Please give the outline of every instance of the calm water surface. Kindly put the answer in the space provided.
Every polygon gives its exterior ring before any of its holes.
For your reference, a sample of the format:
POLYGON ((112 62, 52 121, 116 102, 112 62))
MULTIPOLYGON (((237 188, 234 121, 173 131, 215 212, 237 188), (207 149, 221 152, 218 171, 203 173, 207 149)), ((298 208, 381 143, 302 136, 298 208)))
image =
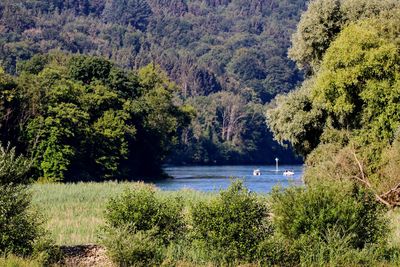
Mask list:
POLYGON ((289 185, 301 185, 302 183, 303 165, 291 165, 289 166, 279 166, 279 171, 276 171, 275 166, 191 166, 165 167, 164 169, 167 174, 175 178, 156 182, 155 185, 164 190, 170 190, 191 189, 201 191, 216 191, 227 188, 231 182, 233 177, 242 179, 247 187, 252 191, 263 193, 271 191, 272 187, 279 184, 285 187, 289 185), (287 177, 282 174, 286 170, 291 170, 295 173, 292 177, 287 177), (260 169, 261 173, 261 176, 253 176, 253 169, 260 169))

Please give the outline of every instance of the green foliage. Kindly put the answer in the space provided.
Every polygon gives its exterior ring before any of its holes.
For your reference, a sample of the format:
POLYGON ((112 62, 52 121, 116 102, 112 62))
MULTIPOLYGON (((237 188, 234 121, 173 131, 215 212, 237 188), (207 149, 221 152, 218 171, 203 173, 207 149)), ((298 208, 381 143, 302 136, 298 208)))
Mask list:
POLYGON ((299 265, 300 260, 300 256, 293 242, 286 239, 274 233, 271 237, 264 240, 258 245, 256 257, 259 263, 263 266, 295 266, 299 265))
POLYGON ((109 75, 112 67, 112 63, 104 58, 97 57, 75 56, 69 60, 69 73, 70 77, 78 81, 80 81, 86 84, 89 84, 95 80, 98 80, 103 82, 107 81, 109 75))
POLYGON ((107 205, 105 215, 106 225, 103 229, 101 238, 103 243, 107 248, 109 254, 113 260, 122 266, 140 266, 159 265, 164 257, 166 246, 175 240, 179 239, 182 235, 185 227, 183 220, 183 206, 180 198, 167 198, 163 199, 156 195, 156 190, 152 187, 143 185, 132 190, 126 190, 119 196, 110 199, 107 205))
POLYGON ((387 228, 387 222, 384 215, 384 209, 376 201, 373 194, 350 183, 342 182, 319 182, 305 188, 289 188, 282 191, 277 190, 272 193, 272 210, 274 214, 274 224, 276 231, 284 237, 291 241, 296 242, 296 241, 310 243, 314 240, 323 240, 329 245, 335 245, 330 243, 329 237, 333 234, 335 242, 341 240, 346 243, 346 247, 358 248, 362 248, 369 244, 375 244, 386 238, 388 233, 387 228))
POLYGON ((1 206, 0 213, 0 253, 4 255, 10 253, 27 256, 33 253, 35 240, 40 238, 43 233, 41 218, 36 213, 32 212, 30 203, 31 199, 30 195, 23 186, 0 185, 0 202, 1 206))
POLYGON ((16 134, 15 130, 18 128, 17 123, 17 117, 15 111, 17 107, 20 100, 19 95, 17 91, 17 85, 14 79, 9 75, 5 74, 2 68, 0 68, 0 135, 1 141, 5 143, 15 141, 10 138, 16 134), (7 138, 9 140, 4 140, 7 138))
POLYGON ((266 113, 266 118, 268 126, 274 134, 274 138, 282 145, 284 145, 288 142, 292 145, 296 152, 303 156, 307 156, 311 151, 317 147, 320 141, 320 136, 323 132, 326 115, 325 111, 315 105, 312 98, 310 96, 310 88, 313 84, 315 80, 308 80, 303 83, 302 87, 286 95, 279 95, 267 106, 266 113))
POLYGON ((47 56, 45 65, 37 67, 36 59, 32 62, 26 62, 20 75, 9 87, 9 76, 1 76, 8 79, 2 85, 12 88, 5 98, 4 111, 13 115, 5 115, 4 124, 0 129, 5 133, 0 140, 7 141, 9 133, 15 133, 16 137, 14 141, 19 149, 33 155, 34 178, 44 181, 65 181, 103 179, 132 179, 138 176, 160 175, 162 161, 175 143, 180 129, 190 123, 190 110, 184 106, 178 106, 174 99, 176 88, 159 68, 152 65, 140 70, 138 74, 125 71, 103 58, 86 56, 69 56, 58 52, 47 56))
POLYGON ((271 132, 267 128, 265 123, 264 108, 262 104, 258 103, 254 103, 247 99, 253 99, 253 95, 249 91, 243 90, 243 95, 238 95, 231 92, 221 92, 204 97, 189 98, 186 103, 194 108, 196 115, 190 126, 181 132, 181 138, 178 146, 170 157, 168 162, 182 162, 188 164, 232 164, 273 162, 276 155, 285 162, 295 162, 299 163, 300 159, 293 156, 290 150, 283 148, 273 140, 271 132))
MULTIPOLYGON (((177 84, 178 101, 186 104, 199 101, 204 96, 214 103, 215 94, 222 91, 236 94, 234 98, 244 98, 248 106, 266 103, 278 93, 291 91, 302 79, 302 73, 297 70, 294 63, 286 57, 290 38, 301 12, 306 6, 306 0, 272 0, 267 3, 263 0, 236 1, 170 0, 71 0, 67 1, 21 0, 15 3, 10 1, 0 3, 0 62, 7 72, 12 74, 25 72, 36 75, 53 59, 45 54, 54 51, 64 51, 78 54, 67 64, 61 61, 53 64, 55 68, 68 65, 68 76, 86 85, 93 84, 95 80, 129 96, 137 93, 130 90, 138 87, 135 79, 124 74, 117 66, 137 70, 154 62, 177 84), (97 55, 93 59, 82 55, 97 55), (115 65, 105 60, 99 57, 114 61, 115 65), (29 62, 22 62, 31 58, 29 62)), ((198 124, 190 125, 187 130, 178 131, 176 154, 168 158, 168 163, 217 163, 262 163, 271 162, 275 156, 286 157, 285 162, 298 162, 295 158, 273 141, 261 118, 260 112, 255 116, 249 111, 242 120, 251 131, 235 130, 236 141, 217 140, 211 136, 220 134, 218 127, 199 126, 204 129, 199 135, 198 124)), ((101 166, 108 178, 116 167, 120 171, 124 156, 114 156, 109 167, 101 166)), ((165 155, 158 157, 147 157, 146 162, 156 162, 146 169, 156 169, 165 155)), ((195 110, 204 109, 213 113, 213 105, 196 107, 195 110)), ((129 170, 119 172, 120 176, 128 176, 129 170)), ((12 132, 7 136, 16 136, 20 139, 18 132, 12 132)), ((158 143, 150 141, 145 146, 158 143)), ((141 147, 139 152, 134 154, 144 153, 141 147)))
POLYGON ((132 190, 127 190, 119 196, 110 199, 106 209, 105 217, 107 225, 105 231, 116 229, 126 229, 123 231, 128 231, 133 234, 139 231, 148 231, 153 230, 156 237, 167 243, 174 239, 178 238, 184 227, 182 215, 182 204, 179 199, 161 199, 155 195, 155 189, 150 186, 145 186, 132 190))
POLYGON ((106 2, 103 14, 105 21, 110 22, 117 23, 125 25, 130 25, 140 30, 145 31, 149 22, 149 18, 152 13, 152 11, 147 1, 143 0, 111 0, 106 2))
POLYGON ((398 126, 399 117, 396 111, 399 107, 398 101, 399 93, 397 89, 399 80, 398 76, 399 60, 400 56, 396 42, 396 29, 389 25, 383 26, 390 21, 380 19, 373 19, 364 21, 346 28, 341 32, 336 41, 332 43, 325 56, 312 93, 315 100, 321 103, 330 114, 334 124, 341 128, 356 128, 365 127, 373 131, 372 136, 374 135, 380 139, 390 139, 398 126), (395 32, 388 34, 381 33, 386 30, 395 32), (382 123, 383 119, 387 122, 382 123))
POLYGON ((128 229, 118 228, 112 230, 104 240, 104 244, 107 248, 107 252, 111 259, 120 266, 159 266, 163 260, 165 247, 163 247, 163 243, 155 233, 156 231, 152 230, 144 231, 138 231, 134 233, 128 229))
POLYGON ((21 184, 26 184, 30 182, 29 171, 31 168, 31 162, 22 155, 17 156, 15 147, 10 148, 10 144, 8 144, 7 147, 0 145, 0 185, 8 185, 12 184, 16 185, 21 184))
POLYGON ((25 257, 30 257, 35 260, 38 264, 47 265, 59 261, 61 257, 61 253, 58 248, 54 246, 53 240, 49 236, 44 227, 44 221, 40 213, 35 210, 31 203, 32 197, 25 186, 19 185, 0 185, 0 203, 1 207, 0 212, 0 254, 5 256, 10 255, 15 255, 25 257))
POLYGON ((39 74, 45 67, 47 63, 48 65, 49 60, 49 56, 47 55, 35 55, 28 61, 24 61, 18 62, 17 68, 17 72, 19 73, 26 72, 33 74, 39 74))
MULTIPOLYGON (((226 90, 236 87, 249 86, 260 94, 264 101, 281 90, 289 90, 285 86, 292 88, 301 78, 294 66, 286 57, 286 50, 289 44, 289 37, 302 10, 306 5, 306 0, 288 1, 273 0, 269 5, 261 4, 259 0, 218 2, 197 0, 191 1, 176 0, 172 1, 148 0, 80 0, 62 1, 24 0, 17 3, 9 1, 0 4, 0 8, 2 16, 0 40, 7 45, 0 54, 1 59, 7 70, 14 72, 17 63, 22 60, 26 60, 37 54, 44 54, 55 49, 76 53, 106 56, 119 64, 129 68, 143 67, 152 61, 157 61, 179 85, 186 85, 190 95, 201 95, 221 89, 226 90), (226 66, 246 61, 241 59, 241 50, 246 50, 251 55, 260 55, 253 64, 262 75, 243 75, 235 76, 238 72, 226 66), (277 88, 268 88, 262 84, 281 74, 282 79, 277 84, 277 88), (279 59, 283 64, 275 65, 274 71, 269 70, 268 58, 279 59), (255 80, 260 88, 250 84, 255 80)), ((40 68, 40 58, 35 56, 36 66, 40 68)), ((34 63, 28 69, 35 70, 34 63)))
POLYGON ((271 233, 271 227, 268 221, 268 210, 264 203, 260 203, 255 194, 249 192, 240 181, 235 181, 227 190, 220 193, 219 196, 213 199, 209 202, 200 202, 193 206, 190 212, 192 230, 195 240, 204 246, 204 248, 210 260, 221 263, 231 263, 242 260, 250 262, 253 260, 259 243, 268 237, 271 233))
MULTIPOLYGON (((391 1, 384 1, 380 4, 374 1, 369 4, 361 0, 353 3, 337 1, 326 2, 339 4, 341 10, 347 8, 349 23, 340 27, 338 33, 330 32, 336 37, 328 42, 322 51, 315 74, 296 91, 286 96, 279 96, 267 112, 267 119, 276 138, 280 143, 290 142, 300 154, 307 157, 306 180, 319 179, 332 179, 337 180, 348 179, 359 182, 373 190, 378 196, 396 188, 400 181, 391 174, 395 171, 394 160, 389 160, 385 154, 395 150, 393 143, 397 137, 400 124, 399 107, 399 58, 399 7, 391 1), (358 6, 359 14, 349 10, 352 5, 358 6), (384 11, 392 7, 390 14, 384 11), (356 20, 365 16, 370 18, 356 20), (392 172, 387 169, 394 168, 392 172)), ((310 5, 310 12, 306 14, 314 19, 320 18, 314 13, 322 14, 314 5, 325 3, 318 1, 310 5)), ((393 205, 398 205, 394 191, 391 196, 383 196, 393 205)), ((315 21, 317 27, 325 27, 324 23, 315 21)), ((329 18, 329 22, 334 23, 336 18, 329 18)))
POLYGON ((24 184, 28 184, 31 181, 29 172, 31 168, 31 161, 25 159, 22 155, 16 156, 15 148, 11 148, 9 144, 7 147, 0 146, 0 243, 0 254, 5 255, 12 254, 22 256, 32 256, 40 262, 44 264, 50 263, 59 258, 59 252, 54 247, 51 239, 48 238, 43 226, 44 222, 40 214, 31 206, 31 195, 24 184))
POLYGON ((382 14, 386 14, 399 7, 398 1, 394 0, 387 0, 383 1, 375 0, 327 0, 315 0, 310 2, 307 11, 302 15, 296 31, 292 38, 292 46, 289 51, 289 56, 296 61, 297 65, 309 74, 317 72, 326 51, 339 34, 348 24, 359 20, 373 17, 382 14))

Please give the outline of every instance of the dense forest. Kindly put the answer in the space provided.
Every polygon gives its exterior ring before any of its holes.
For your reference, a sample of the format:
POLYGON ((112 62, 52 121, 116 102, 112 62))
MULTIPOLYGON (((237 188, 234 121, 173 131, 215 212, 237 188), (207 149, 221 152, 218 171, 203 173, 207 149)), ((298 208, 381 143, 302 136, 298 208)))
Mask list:
POLYGON ((173 163, 220 164, 227 163, 273 163, 273 159, 277 156, 287 163, 295 161, 295 157, 275 142, 265 123, 263 104, 271 100, 276 94, 291 91, 302 79, 302 74, 287 56, 291 35, 294 31, 301 13, 306 7, 306 0, 287 1, 269 0, 175 0, 171 1, 153 0, 71 0, 67 1, 53 0, 6 0, 0 2, 0 62, 6 72, 16 76, 23 72, 22 62, 40 54, 53 53, 60 50, 69 53, 101 56, 128 70, 136 70, 151 63, 159 65, 178 86, 176 103, 183 105, 192 105, 195 115, 189 127, 180 129, 175 148, 166 162, 173 163))
MULTIPOLYGON (((125 71, 103 58, 84 56, 69 56, 61 53, 48 56, 36 56, 31 60, 20 65, 21 74, 15 77, 0 72, 1 111, 4 115, 1 124, 1 135, 10 144, 1 153, 8 153, 11 144, 32 159, 32 169, 31 178, 45 182, 58 181, 76 181, 114 179, 131 179, 136 177, 160 175, 160 168, 163 160, 176 142, 180 128, 188 126, 193 112, 193 108, 174 104, 174 94, 178 89, 157 66, 150 64, 137 72, 125 71)), ((10 169, 8 174, 12 176, 18 170, 10 169)))

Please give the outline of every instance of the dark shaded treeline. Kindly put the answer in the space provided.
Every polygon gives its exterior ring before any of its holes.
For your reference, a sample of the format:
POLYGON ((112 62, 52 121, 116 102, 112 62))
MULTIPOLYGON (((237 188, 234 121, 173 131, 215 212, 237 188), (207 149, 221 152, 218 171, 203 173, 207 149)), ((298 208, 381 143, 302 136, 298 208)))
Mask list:
POLYGON ((178 164, 270 163, 277 156, 284 158, 286 162, 293 162, 294 157, 271 140, 272 136, 266 129, 262 105, 278 93, 291 91, 301 80, 301 74, 287 57, 290 35, 294 30, 300 13, 305 7, 306 1, 248 0, 221 1, 197 0, 188 1, 178 0, 169 1, 157 0, 74 0, 66 1, 19 0, 15 1, 1 1, 0 6, 0 60, 7 73, 17 74, 21 72, 18 62, 54 50, 62 50, 75 53, 103 56, 128 69, 137 69, 153 62, 159 65, 178 86, 181 103, 190 103, 199 115, 192 122, 189 128, 181 132, 175 152, 168 162, 178 164))
POLYGON ((174 93, 177 89, 159 68, 153 65, 142 68, 136 73, 125 71, 106 60, 98 57, 76 56, 68 56, 64 54, 53 54, 45 56, 36 56, 31 60, 20 65, 21 74, 15 77, 0 72, 0 96, 1 102, 0 139, 2 143, 10 142, 17 150, 32 158, 33 179, 45 181, 74 181, 120 179, 132 179, 142 177, 156 176, 160 177, 162 161, 176 142, 178 131, 190 123, 192 107, 174 105, 174 93))

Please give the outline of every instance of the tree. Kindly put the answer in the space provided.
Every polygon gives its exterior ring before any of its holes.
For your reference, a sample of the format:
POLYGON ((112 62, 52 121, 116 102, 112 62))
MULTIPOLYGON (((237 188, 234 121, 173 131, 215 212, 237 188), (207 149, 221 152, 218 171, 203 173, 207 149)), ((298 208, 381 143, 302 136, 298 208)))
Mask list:
POLYGON ((394 9, 391 16, 386 14, 352 23, 342 29, 323 55, 318 71, 298 90, 286 96, 277 97, 276 104, 267 112, 272 131, 280 142, 291 142, 295 148, 307 158, 306 180, 331 179, 337 180, 350 179, 372 190, 378 200, 388 206, 398 205, 398 199, 394 196, 398 191, 400 180, 393 177, 388 169, 393 167, 396 157, 389 161, 385 153, 394 153, 400 125, 400 93, 399 89, 400 81, 399 71, 400 67, 399 38, 400 34, 399 19, 400 9, 394 9), (305 147, 310 137, 314 141, 310 147, 305 147))
MULTIPOLYGON (((33 156, 34 177, 46 181, 67 181, 113 179, 132 179, 140 175, 160 175, 162 161, 176 141, 178 131, 190 123, 190 108, 176 105, 174 97, 177 88, 157 66, 150 65, 136 73, 125 71, 101 57, 73 56, 58 53, 48 55, 45 63, 34 60, 21 65, 21 74, 15 80, 6 75, 0 76, 5 79, 3 83, 2 97, 5 116, 12 110, 13 116, 13 126, 6 123, 0 125, 0 129, 6 133, 13 131, 18 137, 18 150, 25 151, 33 156), (15 103, 11 102, 15 98, 19 100, 15 103)), ((7 139, 9 135, 3 134, 2 141, 7 139)), ((2 121, 7 122, 8 118, 4 117, 2 121)))
POLYGON ((266 115, 267 123, 269 127, 274 134, 274 138, 282 145, 289 143, 293 146, 297 153, 305 157, 314 149, 319 145, 320 137, 324 129, 326 120, 326 114, 324 110, 319 107, 316 107, 310 95, 312 88, 314 84, 314 80, 309 80, 304 82, 302 86, 296 90, 285 95, 279 95, 267 106, 266 115))
POLYGON ((318 69, 321 61, 327 49, 344 27, 350 23, 358 20, 372 17, 390 12, 399 6, 399 2, 395 0, 387 0, 383 1, 375 0, 359 0, 355 1, 351 0, 312 0, 309 5, 307 11, 303 14, 295 32, 292 37, 292 46, 289 51, 289 55, 297 64, 300 69, 304 69, 307 74, 315 73, 318 69))
POLYGON ((103 13, 106 22, 120 23, 125 25, 129 24, 139 30, 144 31, 146 30, 148 23, 149 17, 152 13, 151 7, 149 5, 146 0, 107 0, 105 6, 103 13))
POLYGON ((127 102, 124 107, 132 116, 132 122, 135 126, 137 130, 135 141, 132 144, 131 154, 134 164, 137 164, 136 168, 137 174, 141 175, 145 173, 153 175, 159 174, 162 161, 177 141, 177 135, 179 128, 187 126, 190 122, 190 114, 186 111, 184 107, 179 107, 174 104, 173 94, 177 89, 175 85, 167 77, 165 73, 161 71, 159 67, 151 64, 139 71, 138 75, 140 87, 140 95, 137 99, 127 102))

